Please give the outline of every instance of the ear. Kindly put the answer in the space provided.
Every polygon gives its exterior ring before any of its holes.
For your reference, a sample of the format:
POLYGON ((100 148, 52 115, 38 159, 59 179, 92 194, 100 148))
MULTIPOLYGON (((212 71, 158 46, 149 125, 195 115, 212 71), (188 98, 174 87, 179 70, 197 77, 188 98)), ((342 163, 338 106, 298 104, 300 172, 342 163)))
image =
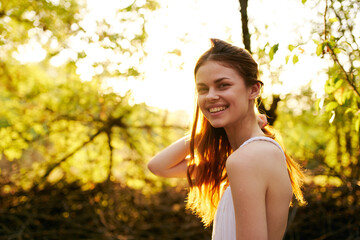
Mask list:
POLYGON ((259 95, 260 93, 261 85, 258 81, 256 84, 252 85, 249 89, 249 99, 252 100, 256 99, 259 95))

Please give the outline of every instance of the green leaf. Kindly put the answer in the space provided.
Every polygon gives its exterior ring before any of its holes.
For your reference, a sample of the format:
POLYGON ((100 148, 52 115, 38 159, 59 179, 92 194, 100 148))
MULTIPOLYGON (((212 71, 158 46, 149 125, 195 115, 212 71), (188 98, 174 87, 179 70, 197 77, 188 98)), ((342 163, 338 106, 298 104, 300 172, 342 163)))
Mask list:
POLYGON ((318 111, 320 110, 320 101, 323 100, 319 98, 319 100, 318 98, 315 102, 315 110, 318 111))
POLYGON ((325 41, 325 45, 326 43, 330 48, 334 49, 336 45, 336 38, 334 36, 330 36, 330 40, 325 41))
POLYGON ((354 127, 355 125, 355 129, 358 133, 359 132, 360 126, 360 118, 358 117, 355 122, 354 127))
POLYGON ((326 84, 324 87, 325 93, 330 94, 331 94, 336 90, 332 85, 326 84))
POLYGON ((11 125, 8 121, 7 119, 1 118, 0 119, 0 128, 5 128, 11 126, 11 125))
POLYGON ((297 55, 294 55, 292 60, 294 65, 295 64, 299 61, 299 60, 297 55))
POLYGON ((278 50, 279 43, 278 43, 274 45, 273 45, 270 50, 269 54, 270 58, 270 60, 273 60, 274 55, 278 50))
POLYGON ((316 52, 317 56, 320 56, 323 51, 324 47, 324 44, 320 43, 317 45, 316 52))
POLYGON ((339 20, 335 17, 329 19, 330 23, 333 23, 338 21, 339 20))
POLYGON ((302 4, 305 4, 307 0, 302 0, 302 4))
POLYGON ((344 81, 341 79, 339 79, 335 81, 335 85, 334 88, 337 89, 341 87, 344 81))
POLYGON ((338 48, 334 48, 333 50, 335 54, 338 54, 342 51, 338 48))
POLYGON ((8 148, 3 151, 3 152, 9 161, 14 161, 12 160, 18 159, 20 158, 22 154, 22 150, 20 149, 12 148, 8 148))
POLYGON ((128 75, 131 76, 139 76, 140 74, 136 68, 132 67, 128 69, 128 75))
POLYGON ((290 57, 290 55, 288 55, 285 57, 285 61, 287 65, 290 57))
POLYGON ((288 49, 292 52, 296 47, 290 44, 289 46, 288 44, 288 49))
POLYGON ((329 112, 335 109, 338 105, 339 104, 335 101, 331 101, 333 102, 330 102, 326 105, 325 110, 327 112, 329 112))
POLYGON ((319 41, 314 39, 313 38, 313 42, 317 45, 319 44, 319 41))
POLYGON ((351 108, 347 108, 345 112, 345 114, 349 114, 349 113, 353 114, 357 111, 351 108))
POLYGON ((352 90, 345 90, 345 91, 342 96, 342 101, 346 104, 349 102, 353 94, 352 90))

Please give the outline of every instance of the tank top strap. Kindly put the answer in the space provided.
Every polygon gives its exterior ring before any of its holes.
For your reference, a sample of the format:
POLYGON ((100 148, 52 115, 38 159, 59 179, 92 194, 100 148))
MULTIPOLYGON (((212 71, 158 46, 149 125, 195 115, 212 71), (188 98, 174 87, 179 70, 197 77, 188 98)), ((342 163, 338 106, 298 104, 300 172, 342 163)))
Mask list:
POLYGON ((240 147, 242 147, 254 141, 266 141, 272 143, 278 147, 281 151, 283 153, 285 160, 286 158, 285 154, 282 148, 279 144, 279 143, 272 139, 273 138, 263 136, 259 136, 257 137, 253 137, 245 141, 240 147))

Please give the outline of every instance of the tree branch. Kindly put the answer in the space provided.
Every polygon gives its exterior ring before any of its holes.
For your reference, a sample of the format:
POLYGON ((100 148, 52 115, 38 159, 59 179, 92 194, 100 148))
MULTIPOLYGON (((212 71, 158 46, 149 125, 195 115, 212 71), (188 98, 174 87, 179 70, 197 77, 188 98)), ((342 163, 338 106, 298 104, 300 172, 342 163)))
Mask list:
POLYGON ((344 68, 340 62, 336 54, 332 48, 331 47, 329 43, 327 41, 326 45, 330 52, 333 59, 339 66, 342 71, 345 75, 346 76, 346 80, 353 90, 357 95, 358 96, 360 96, 360 94, 351 78, 351 73, 348 73, 344 68))
POLYGON ((324 19, 324 38, 326 42, 327 36, 327 32, 326 23, 326 19, 328 6, 328 2, 329 1, 325 0, 325 4, 324 19))
MULTIPOLYGON (((360 94, 356 87, 352 78, 352 71, 349 73, 345 70, 343 66, 340 62, 336 54, 330 44, 327 40, 327 34, 326 19, 328 7, 328 0, 325 1, 324 20, 324 39, 325 45, 330 52, 330 54, 332 57, 334 61, 340 68, 345 75, 346 76, 346 80, 356 94, 356 95, 360 96, 360 94)), ((335 14, 341 24, 341 19, 337 13, 335 11, 335 14)), ((347 27, 349 28, 349 26, 347 23, 347 27)), ((324 47, 323 54, 325 49, 324 47)))
MULTIPOLYGON (((83 143, 71 152, 59 160, 55 163, 49 166, 45 173, 41 178, 41 180, 40 182, 44 181, 56 167, 58 167, 61 163, 65 161, 76 153, 84 147, 91 142, 100 134, 106 129, 104 128, 100 128, 96 133, 91 136, 90 136, 89 140, 83 143)), ((35 183, 35 184, 33 188, 37 187, 39 183, 35 183)))
POLYGON ((109 153, 109 161, 108 174, 107 181, 110 182, 111 180, 113 164, 113 147, 111 143, 112 139, 111 132, 111 128, 109 128, 108 131, 106 131, 108 143, 109 153))

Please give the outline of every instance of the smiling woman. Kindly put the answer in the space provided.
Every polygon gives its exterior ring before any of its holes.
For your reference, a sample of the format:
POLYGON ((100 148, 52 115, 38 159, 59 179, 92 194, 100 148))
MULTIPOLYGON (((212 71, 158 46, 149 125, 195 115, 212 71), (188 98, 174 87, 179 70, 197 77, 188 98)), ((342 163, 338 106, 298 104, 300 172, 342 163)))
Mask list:
POLYGON ((198 98, 191 136, 181 139, 158 154, 150 161, 148 167, 155 174, 165 177, 187 177, 190 187, 187 206, 201 217, 207 227, 214 221, 213 234, 213 239, 217 240, 224 239, 232 240, 239 239, 282 239, 287 225, 288 209, 293 193, 299 201, 303 201, 301 189, 301 183, 302 172, 298 166, 283 150, 268 127, 264 127, 258 122, 255 111, 255 100, 259 95, 262 84, 258 77, 258 65, 247 51, 217 39, 211 39, 212 47, 201 56, 195 67, 195 78, 198 98))

